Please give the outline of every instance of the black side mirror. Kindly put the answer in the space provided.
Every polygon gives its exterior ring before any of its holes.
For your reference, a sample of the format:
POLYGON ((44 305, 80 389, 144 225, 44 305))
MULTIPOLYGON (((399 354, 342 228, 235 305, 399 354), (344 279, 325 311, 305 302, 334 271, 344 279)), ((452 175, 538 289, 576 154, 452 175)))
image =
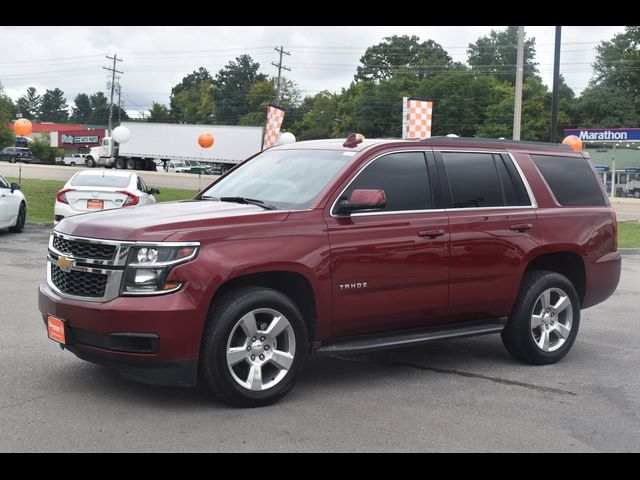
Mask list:
POLYGON ((338 212, 344 214, 348 215, 354 212, 361 211, 379 210, 384 208, 386 204, 386 196, 384 190, 362 189, 355 189, 352 193, 349 199, 338 204, 338 212))
POLYGON ((11 183, 10 189, 11 187, 11 192, 13 195, 14 191, 22 189, 18 183, 11 183))
POLYGON ((151 195, 155 195, 160 194, 160 190, 157 188, 152 188, 147 190, 147 193, 151 195))

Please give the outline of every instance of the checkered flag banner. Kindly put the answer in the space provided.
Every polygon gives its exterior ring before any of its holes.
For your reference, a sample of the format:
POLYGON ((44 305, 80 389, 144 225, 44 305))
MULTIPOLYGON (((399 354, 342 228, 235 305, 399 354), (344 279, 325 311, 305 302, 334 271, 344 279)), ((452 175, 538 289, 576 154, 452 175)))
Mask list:
POLYGON ((402 138, 406 139, 419 138, 431 138, 432 120, 433 102, 425 99, 416 99, 405 97, 403 99, 403 123, 402 138))
POLYGON ((267 117, 263 145, 263 149, 273 147, 277 145, 276 141, 280 130, 285 113, 283 109, 269 104, 267 111, 267 117))

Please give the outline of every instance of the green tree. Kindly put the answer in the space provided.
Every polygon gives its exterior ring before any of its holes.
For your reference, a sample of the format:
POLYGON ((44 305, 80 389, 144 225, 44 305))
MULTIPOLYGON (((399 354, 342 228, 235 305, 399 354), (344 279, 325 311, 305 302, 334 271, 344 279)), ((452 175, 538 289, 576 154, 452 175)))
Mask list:
MULTIPOLYGON (((248 112, 240 118, 239 124, 250 126, 261 126, 265 124, 267 107, 272 101, 275 95, 275 88, 272 82, 266 80, 254 83, 249 89, 247 96, 247 106, 248 112)), ((288 111, 285 115, 286 118, 288 111)))
MULTIPOLYGON (((601 42, 596 48, 597 56, 593 65, 595 76, 591 85, 601 84, 621 89, 637 98, 640 93, 640 26, 627 26, 624 33, 617 34, 611 41, 601 42)), ((637 110, 638 105, 635 101, 637 110)))
POLYGON ((260 65, 256 62, 248 55, 242 55, 231 61, 222 69, 217 73, 214 82, 215 88, 214 97, 216 104, 216 118, 218 123, 232 125, 237 125, 242 117, 248 113, 247 98, 251 86, 258 82, 266 80, 266 75, 258 73, 260 65))
POLYGON ((211 123, 214 118, 215 112, 213 79, 207 69, 200 67, 199 69, 185 76, 179 84, 173 87, 171 91, 170 102, 171 114, 173 121, 181 123, 211 123))
POLYGON ((29 143, 29 147, 32 152, 34 157, 43 162, 48 163, 55 163, 55 157, 59 157, 64 155, 64 149, 57 147, 50 147, 50 137, 48 133, 46 133, 36 138, 29 143))
POLYGON ((80 93, 75 97, 74 102, 75 105, 72 107, 72 111, 71 120, 83 124, 88 123, 91 117, 92 113, 92 107, 90 99, 88 95, 84 93, 80 93))
POLYGON ((11 146, 15 144, 15 135, 13 130, 8 125, 10 121, 15 115, 15 106, 12 100, 5 93, 1 81, 0 84, 0 149, 1 149, 7 146, 11 146))
POLYGON ((309 97, 304 100, 303 105, 306 111, 297 123, 296 121, 294 133, 298 140, 304 140, 324 138, 329 138, 339 136, 339 125, 336 126, 336 122, 338 110, 339 95, 326 91, 321 91, 313 97, 309 97))
MULTIPOLYGON (((515 85, 516 69, 518 26, 510 26, 502 31, 491 30, 490 34, 479 38, 475 43, 469 44, 468 52, 468 63, 474 72, 494 75, 500 81, 507 81, 515 85)), ((525 39, 524 44, 524 77, 527 78, 537 74, 537 64, 534 60, 535 56, 535 38, 525 39)))
POLYGON ((89 118, 89 123, 93 124, 102 125, 108 125, 109 109, 109 104, 107 98, 103 92, 100 91, 95 93, 89 97, 91 109, 91 114, 89 118))
POLYGON ((42 98, 37 92, 36 87, 28 87, 26 94, 20 97, 17 102, 17 109, 21 116, 30 120, 38 119, 42 98))
POLYGON ((616 86, 611 86, 605 83, 601 83, 589 87, 583 91, 575 106, 575 122, 572 126, 584 128, 605 128, 634 127, 640 124, 640 117, 636 104, 637 100, 635 96, 626 89, 616 86))
POLYGON ((41 121, 52 122, 66 122, 69 116, 68 109, 68 105, 63 92, 58 88, 51 90, 47 89, 41 100, 39 118, 41 121))
POLYGON ((432 40, 421 42, 418 36, 395 36, 385 37, 383 42, 368 48, 360 59, 360 65, 355 76, 355 80, 376 81, 390 78, 397 73, 410 73, 421 79, 435 75, 447 69, 451 64, 451 58, 441 46, 432 40))
POLYGON ((164 105, 153 101, 152 106, 146 119, 146 121, 154 123, 169 123, 171 120, 171 113, 169 109, 164 105))

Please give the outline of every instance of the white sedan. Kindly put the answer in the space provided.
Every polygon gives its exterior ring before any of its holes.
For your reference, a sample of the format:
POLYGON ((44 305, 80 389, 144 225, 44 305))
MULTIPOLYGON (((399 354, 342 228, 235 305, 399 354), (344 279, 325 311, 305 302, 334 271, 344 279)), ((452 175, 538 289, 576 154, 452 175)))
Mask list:
POLYGON ((143 179, 134 172, 127 171, 90 169, 76 172, 57 194, 54 209, 54 218, 55 224, 66 217, 99 210, 128 207, 143 204, 156 203, 155 195, 161 193, 155 188, 148 189, 143 179))
POLYGON ((24 227, 26 219, 26 201, 24 196, 20 190, 20 186, 15 183, 9 184, 0 174, 0 229, 8 228, 13 232, 17 233, 22 231, 24 227))

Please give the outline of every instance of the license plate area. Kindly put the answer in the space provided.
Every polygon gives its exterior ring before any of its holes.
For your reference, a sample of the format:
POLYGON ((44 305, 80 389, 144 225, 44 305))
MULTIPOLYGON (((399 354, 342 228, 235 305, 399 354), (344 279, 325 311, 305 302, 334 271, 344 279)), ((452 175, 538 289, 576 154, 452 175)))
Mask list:
POLYGON ((53 340, 61 344, 66 344, 66 325, 64 320, 58 318, 48 314, 47 319, 47 323, 48 337, 53 340))
POLYGON ((103 200, 89 199, 91 200, 87 200, 87 208, 90 209, 103 209, 104 207, 104 202, 103 200))

